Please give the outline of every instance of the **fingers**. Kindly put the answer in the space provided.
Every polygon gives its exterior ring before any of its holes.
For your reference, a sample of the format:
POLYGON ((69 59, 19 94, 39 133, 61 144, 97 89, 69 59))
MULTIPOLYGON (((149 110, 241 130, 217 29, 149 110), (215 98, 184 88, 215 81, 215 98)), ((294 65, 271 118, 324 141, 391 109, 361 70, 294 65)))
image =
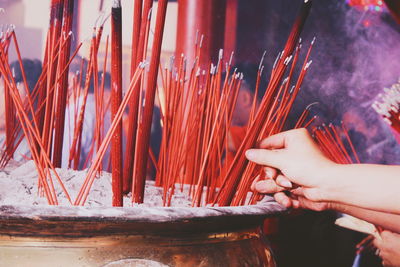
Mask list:
POLYGON ((271 179, 275 179, 278 174, 278 170, 274 168, 266 166, 265 168, 264 166, 264 171, 267 178, 271 179))
POLYGON ((260 148, 269 149, 278 149, 285 148, 288 144, 288 140, 291 138, 301 139, 308 140, 310 139, 310 136, 307 130, 303 128, 299 128, 301 129, 297 129, 291 130, 273 135, 261 141, 260 145, 259 146, 260 148))
POLYGON ((289 179, 283 175, 281 174, 279 174, 276 178, 275 182, 279 185, 279 186, 284 187, 287 189, 289 189, 293 187, 293 186, 289 179))
POLYGON ((253 181, 250 188, 252 191, 256 191, 255 185, 259 182, 261 178, 259 177, 261 176, 257 176, 253 181))
POLYGON ((280 204, 288 208, 292 207, 292 201, 285 193, 281 192, 274 194, 274 199, 280 204))
POLYGON ((275 174, 271 176, 269 175, 266 176, 270 179, 262 180, 260 176, 257 176, 253 182, 251 186, 251 190, 253 191, 257 191, 260 193, 268 194, 272 194, 290 189, 291 187, 292 189, 292 184, 286 177, 281 174, 276 174, 277 172, 275 169, 269 168, 271 171, 272 169, 275 174))
POLYGON ((264 171, 267 179, 274 179, 277 184, 282 187, 291 188, 292 188, 292 184, 288 178, 281 174, 279 174, 279 172, 277 169, 269 167, 264 167, 264 171))
POLYGON ((285 147, 285 142, 287 134, 287 132, 283 132, 275 135, 273 135, 265 139, 260 142, 259 147, 265 149, 280 149, 285 147))
POLYGON ((293 194, 304 197, 312 201, 326 201, 328 200, 324 198, 322 192, 317 188, 316 188, 299 187, 292 190, 291 191, 293 194))
POLYGON ((286 190, 288 190, 285 188, 280 186, 272 179, 266 179, 268 180, 256 181, 254 182, 252 186, 253 190, 257 191, 260 193, 268 194, 272 194, 286 190))
POLYGON ((293 208, 299 208, 308 209, 316 211, 321 211, 329 209, 329 205, 327 203, 323 202, 318 202, 312 201, 306 198, 301 196, 297 196, 297 199, 292 201, 293 208))
POLYGON ((260 165, 268 166, 276 168, 281 169, 280 167, 284 165, 285 159, 285 151, 281 150, 275 150, 255 149, 250 149, 246 151, 246 156, 248 160, 256 163, 260 165))
POLYGON ((383 242, 381 238, 375 238, 373 242, 373 243, 376 248, 381 249, 383 244, 383 242))

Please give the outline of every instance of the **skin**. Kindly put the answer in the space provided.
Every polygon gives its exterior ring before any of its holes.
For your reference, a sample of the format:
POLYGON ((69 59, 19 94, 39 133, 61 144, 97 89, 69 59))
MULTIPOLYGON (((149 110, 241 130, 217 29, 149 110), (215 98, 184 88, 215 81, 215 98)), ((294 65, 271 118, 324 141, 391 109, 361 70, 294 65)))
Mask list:
POLYGON ((400 184, 399 176, 400 166, 389 166, 365 164, 359 164, 343 165, 334 163, 325 156, 314 142, 311 137, 305 129, 296 129, 272 136, 262 141, 259 149, 251 149, 246 152, 246 156, 249 160, 267 167, 266 172, 268 179, 263 181, 256 181, 253 187, 256 191, 273 194, 276 200, 287 207, 300 207, 299 197, 315 202, 326 202, 354 206, 371 210, 400 214, 400 195, 398 191, 400 184), (290 191, 293 196, 288 196, 282 191, 290 191))
POLYGON ((379 255, 382 259, 382 264, 385 266, 400 266, 400 235, 398 234, 387 231, 383 231, 381 234, 381 239, 376 239, 374 240, 374 244, 379 250, 379 255))

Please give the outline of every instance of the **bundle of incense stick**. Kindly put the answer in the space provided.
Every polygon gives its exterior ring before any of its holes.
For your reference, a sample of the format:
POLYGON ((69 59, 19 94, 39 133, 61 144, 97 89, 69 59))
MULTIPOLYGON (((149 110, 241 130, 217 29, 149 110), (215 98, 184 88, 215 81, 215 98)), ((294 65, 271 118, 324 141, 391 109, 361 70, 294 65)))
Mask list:
POLYGON ((328 157, 333 161, 340 164, 345 164, 360 163, 360 161, 354 146, 351 140, 347 129, 343 123, 341 126, 336 126, 330 123, 328 126, 324 125, 317 127, 312 127, 312 134, 314 138, 324 153, 328 157))
POLYGON ((399 112, 400 104, 400 83, 396 83, 389 88, 385 88, 383 93, 378 95, 377 100, 372 104, 372 108, 379 114, 383 117, 383 120, 387 123, 398 133, 400 133, 400 110, 399 112))
MULTIPOLYGON (((12 29, 2 41, 0 47, 0 72, 5 84, 9 95, 16 110, 16 114, 18 119, 18 127, 11 130, 14 131, 22 130, 30 148, 32 156, 36 165, 39 176, 38 187, 40 192, 46 196, 49 204, 54 205, 58 203, 54 185, 52 178, 52 173, 53 173, 64 192, 67 199, 71 202, 69 195, 49 158, 49 155, 46 150, 41 138, 37 120, 36 118, 37 112, 35 112, 32 101, 35 97, 30 94, 28 85, 26 81, 26 76, 24 70, 17 40, 14 32, 12 29), (8 57, 5 48, 7 47, 11 39, 15 46, 23 76, 25 93, 27 96, 24 100, 14 79, 13 71, 8 63, 8 57)), ((10 155, 10 151, 5 153, 10 155)), ((64 73, 60 72, 61 76, 64 73)))
MULTIPOLYGON (((107 148, 111 144, 113 206, 122 206, 122 194, 132 191, 132 202, 143 203, 148 157, 156 167, 156 185, 163 187, 164 205, 169 206, 177 185, 182 189, 184 184, 188 184, 193 207, 210 204, 224 206, 254 203, 254 196, 248 203, 247 196, 252 182, 260 171, 257 166, 248 162, 244 154, 246 150, 256 145, 259 140, 283 130, 285 123, 311 63, 309 59, 314 42, 312 41, 303 58, 301 54, 302 46, 299 37, 311 7, 311 0, 304 0, 284 49, 277 57, 273 65, 268 86, 260 103, 254 98, 244 138, 231 163, 227 161, 232 118, 243 76, 227 62, 223 61, 223 50, 219 55, 219 60, 205 69, 200 69, 202 38, 195 40, 196 59, 193 65, 188 67, 184 55, 177 59, 171 58, 170 64, 164 69, 160 67, 161 46, 168 0, 159 0, 148 72, 144 76, 145 62, 147 56, 152 0, 135 1, 132 44, 131 82, 122 99, 122 87, 121 0, 112 0, 111 23, 111 107, 112 123, 105 136, 103 121, 107 107, 104 101, 104 74, 100 85, 98 79, 98 52, 105 20, 93 32, 87 66, 82 63, 80 72, 69 86, 65 78, 70 62, 81 46, 69 57, 70 35, 68 31, 71 18, 71 3, 67 0, 53 0, 43 71, 31 95, 27 89, 27 102, 19 95, 8 64, 7 50, 10 40, 17 44, 15 34, 11 31, 1 44, 0 72, 8 89, 8 104, 15 106, 16 114, 10 112, 9 117, 17 115, 18 123, 9 123, 9 141, 5 145, 7 153, 2 154, 1 163, 8 161, 20 140, 18 132, 22 131, 30 146, 33 158, 40 174, 39 187, 52 205, 57 203, 52 177, 56 176, 70 202, 76 205, 84 205, 95 179, 99 174, 107 148), (89 167, 88 173, 75 200, 69 198, 68 192, 53 167, 60 164, 60 150, 64 125, 65 110, 72 107, 73 132, 69 133, 72 141, 68 165, 78 170, 81 155, 83 124, 91 79, 94 85, 96 123, 93 132, 93 141, 84 165, 89 167), (156 96, 158 96, 161 110, 162 140, 158 160, 149 148, 152 116, 156 96), (124 111, 129 106, 129 127, 123 165, 121 143, 122 137, 121 122, 124 111), (299 61, 303 61, 300 71, 295 71, 299 61), (84 87, 81 82, 85 71, 84 87), (157 86, 158 76, 162 83, 157 86), (37 100, 37 107, 32 105, 37 100)), ((308 107, 298 120, 296 127, 308 126, 314 119, 307 120, 309 112, 308 107)), ((257 80, 256 92, 263 89, 259 87, 263 71, 263 56, 256 76, 257 80)), ((103 73, 107 70, 108 45, 107 37, 103 73)))
POLYGON ((251 181, 242 177, 247 171, 252 177, 251 170, 255 167, 247 161, 245 157, 245 151, 250 148, 255 146, 257 142, 263 138, 279 131, 283 126, 294 100, 298 93, 311 62, 308 62, 311 51, 312 45, 308 51, 296 83, 293 87, 290 87, 293 77, 294 70, 299 57, 300 48, 299 37, 311 7, 311 1, 304 1, 285 46, 284 50, 279 54, 273 66, 270 80, 263 98, 253 121, 251 121, 245 137, 230 167, 222 179, 222 184, 218 193, 213 203, 222 206, 232 205, 234 201, 237 203, 244 200, 240 196, 238 201, 234 200, 240 188, 244 188, 243 191, 248 191, 251 181), (284 79, 285 74, 291 61, 292 63, 288 78, 284 79), (239 185, 246 181, 244 186, 239 185), (285 101, 277 101, 282 98, 285 101))
MULTIPOLYGON (((5 92, 7 96, 6 105, 16 108, 16 113, 18 120, 18 124, 6 122, 6 139, 0 159, 2 168, 8 163, 21 141, 25 138, 30 148, 31 156, 37 167, 39 176, 38 189, 48 198, 48 203, 54 205, 58 203, 52 178, 56 177, 68 200, 72 203, 68 193, 61 180, 53 167, 57 166, 51 160, 52 156, 59 157, 55 152, 57 147, 55 143, 57 139, 54 135, 58 128, 55 122, 65 116, 66 104, 69 97, 73 96, 75 105, 81 93, 84 97, 80 108, 75 110, 74 121, 73 140, 71 148, 70 159, 79 160, 80 140, 82 133, 82 122, 84 118, 85 104, 91 77, 92 69, 97 73, 96 57, 102 31, 101 26, 93 38, 90 58, 83 92, 80 91, 80 83, 74 83, 75 87, 71 89, 72 93, 68 91, 68 69, 69 65, 81 46, 80 43, 70 58, 69 56, 71 32, 64 31, 57 35, 57 29, 61 31, 59 19, 64 17, 67 21, 63 25, 64 29, 68 25, 72 15, 72 7, 70 2, 53 1, 51 17, 43 68, 42 72, 35 87, 31 91, 28 85, 22 60, 16 36, 12 28, 8 29, 1 41, 0 61, 1 67, 0 73, 5 85, 5 92), (8 47, 11 41, 14 44, 23 78, 26 98, 22 96, 15 81, 13 71, 8 62, 8 47), (65 101, 65 106, 60 115, 56 115, 60 106, 65 101), (57 99, 66 94, 66 99, 57 99), (59 15, 65 9, 64 16, 59 15)), ((63 130, 58 135, 63 135, 63 130)))

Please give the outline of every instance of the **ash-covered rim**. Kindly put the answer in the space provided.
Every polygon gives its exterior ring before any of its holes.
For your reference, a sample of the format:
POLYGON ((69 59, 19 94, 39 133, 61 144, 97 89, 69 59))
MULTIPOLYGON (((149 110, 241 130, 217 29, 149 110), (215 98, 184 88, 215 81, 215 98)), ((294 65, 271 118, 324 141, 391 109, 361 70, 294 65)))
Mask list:
POLYGON ((197 219, 203 219, 213 217, 227 217, 232 216, 236 217, 247 216, 253 216, 272 217, 285 212, 287 210, 282 206, 274 201, 272 197, 266 197, 256 205, 252 205, 232 207, 133 207, 90 207, 38 206, 6 205, 0 205, 0 219, 18 219, 41 220, 61 220, 66 221, 70 220, 91 221, 96 221, 100 220, 105 221, 142 222, 168 222, 197 219))

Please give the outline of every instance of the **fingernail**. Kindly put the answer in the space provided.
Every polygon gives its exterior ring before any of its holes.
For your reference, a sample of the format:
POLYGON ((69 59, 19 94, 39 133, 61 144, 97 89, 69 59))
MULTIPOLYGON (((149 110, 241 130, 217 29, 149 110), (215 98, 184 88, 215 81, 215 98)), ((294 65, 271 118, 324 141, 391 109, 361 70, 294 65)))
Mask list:
POLYGON ((250 160, 254 158, 255 156, 255 151, 254 149, 250 149, 246 151, 246 157, 250 160))
POLYGON ((266 177, 272 179, 273 177, 272 178, 273 174, 272 171, 270 169, 266 169, 265 172, 266 177))
POLYGON ((292 183, 290 181, 286 180, 281 180, 283 181, 280 181, 281 186, 288 188, 291 188, 292 187, 292 183))

